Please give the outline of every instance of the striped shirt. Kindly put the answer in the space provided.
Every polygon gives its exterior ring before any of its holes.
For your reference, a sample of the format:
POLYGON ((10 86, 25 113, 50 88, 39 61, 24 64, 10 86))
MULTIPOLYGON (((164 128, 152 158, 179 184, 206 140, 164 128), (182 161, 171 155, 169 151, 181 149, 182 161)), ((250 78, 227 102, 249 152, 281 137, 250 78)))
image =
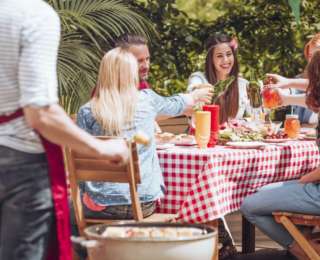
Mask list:
MULTIPOLYGON (((60 36, 60 24, 58 16, 50 6, 41 0, 0 0, 0 115, 7 115, 22 107, 29 106, 40 107, 49 105, 58 102, 57 87, 57 77, 56 73, 57 53, 60 36)), ((44 151, 39 138, 35 132, 29 127, 28 127, 24 118, 19 118, 10 122, 0 125, 0 145, 6 146, 14 149, 30 153, 40 153, 44 151)))

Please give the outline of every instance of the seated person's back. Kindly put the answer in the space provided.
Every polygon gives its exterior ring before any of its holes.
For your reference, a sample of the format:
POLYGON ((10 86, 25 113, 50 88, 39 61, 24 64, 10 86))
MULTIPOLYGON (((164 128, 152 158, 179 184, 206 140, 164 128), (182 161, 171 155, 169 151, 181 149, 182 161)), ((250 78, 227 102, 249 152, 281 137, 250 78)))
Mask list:
MULTIPOLYGON (((156 151, 154 136, 154 121, 157 115, 161 115, 176 116, 182 114, 187 107, 191 107, 194 102, 193 98, 202 98, 199 95, 185 94, 176 95, 171 97, 162 97, 158 95, 152 90, 148 89, 138 91, 138 75, 137 62, 134 56, 124 48, 118 47, 108 52, 103 58, 100 67, 97 89, 92 99, 86 104, 80 108, 77 118, 77 124, 92 135, 96 135, 121 136, 130 139, 138 132, 142 132, 150 138, 150 145, 146 146, 138 145, 138 149, 141 179, 141 184, 138 185, 138 191, 140 199, 142 203, 142 209, 144 212, 144 205, 157 200, 163 195, 164 189, 164 183, 156 151)), ((123 184, 102 182, 86 182, 81 185, 83 196, 85 215, 94 217, 113 218, 132 218, 132 215, 123 216, 122 209, 130 206, 131 202, 129 188, 127 184, 123 184), (116 214, 109 214, 113 206, 121 207, 116 214)), ((124 210, 129 213, 130 210, 124 210)))

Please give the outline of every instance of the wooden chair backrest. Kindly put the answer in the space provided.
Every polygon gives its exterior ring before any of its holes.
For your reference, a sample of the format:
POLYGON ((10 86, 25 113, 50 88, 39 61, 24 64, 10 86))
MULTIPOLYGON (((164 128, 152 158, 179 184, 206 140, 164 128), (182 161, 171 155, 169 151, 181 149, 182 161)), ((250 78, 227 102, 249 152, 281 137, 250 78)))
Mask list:
MULTIPOLYGON (((87 223, 94 222, 99 222, 103 223, 103 221, 85 219, 80 194, 79 182, 86 181, 112 182, 123 183, 128 183, 132 202, 133 216, 136 221, 141 221, 143 218, 141 207, 137 191, 137 184, 141 183, 139 167, 139 163, 136 143, 127 141, 130 153, 129 154, 129 162, 123 165, 114 165, 109 163, 105 160, 91 156, 85 155, 70 149, 65 150, 66 163, 69 176, 72 203, 74 207, 75 215, 79 230, 81 235, 83 235, 83 230, 87 225, 87 223)), ((101 139, 110 139, 110 137, 98 137, 101 139)))
POLYGON ((179 116, 177 117, 169 118, 158 122, 160 127, 163 132, 169 132, 175 134, 179 134, 186 133, 187 130, 189 126, 188 119, 186 116, 179 116))

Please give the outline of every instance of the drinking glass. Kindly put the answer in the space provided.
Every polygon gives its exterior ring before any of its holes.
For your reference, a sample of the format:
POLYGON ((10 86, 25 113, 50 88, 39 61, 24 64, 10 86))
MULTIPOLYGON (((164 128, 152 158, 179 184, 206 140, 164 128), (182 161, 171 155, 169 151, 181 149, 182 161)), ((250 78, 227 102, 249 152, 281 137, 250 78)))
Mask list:
POLYGON ((298 115, 286 115, 286 117, 284 125, 284 130, 286 134, 287 134, 289 138, 297 138, 299 134, 300 130, 300 122, 298 118, 298 115))
POLYGON ((276 108, 281 102, 281 100, 277 89, 269 88, 268 87, 263 89, 262 94, 264 107, 269 108, 269 109, 276 108))
POLYGON ((254 108, 260 108, 262 104, 261 95, 261 90, 260 83, 258 82, 249 82, 247 86, 247 93, 250 103, 251 107, 254 108))
POLYGON ((218 140, 219 126, 219 105, 204 105, 203 107, 203 111, 207 111, 210 112, 211 118, 210 137, 208 145, 208 147, 214 147, 218 140))
POLYGON ((211 113, 207 111, 197 111, 195 114, 195 135, 198 146, 202 149, 207 148, 208 143, 210 138, 211 116, 211 113))

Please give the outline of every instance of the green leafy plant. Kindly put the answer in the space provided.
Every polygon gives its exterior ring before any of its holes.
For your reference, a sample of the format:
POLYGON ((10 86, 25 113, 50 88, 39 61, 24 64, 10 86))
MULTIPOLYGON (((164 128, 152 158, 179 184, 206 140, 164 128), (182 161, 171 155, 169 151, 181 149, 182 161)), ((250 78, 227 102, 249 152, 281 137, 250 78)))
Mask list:
POLYGON ((216 103, 218 98, 226 92, 231 85, 235 79, 235 77, 234 76, 230 76, 225 80, 221 80, 214 84, 212 88, 213 94, 212 98, 211 103, 212 104, 216 103))
POLYGON ((136 33, 145 35, 149 38, 156 33, 151 24, 142 16, 138 14, 127 5, 118 0, 46 0, 57 12, 60 17, 61 23, 61 40, 58 58, 58 77, 60 101, 68 113, 75 113, 80 105, 88 99, 92 88, 95 86, 100 59, 105 51, 111 48, 115 39, 122 34, 126 32, 136 33))
POLYGON ((301 72, 306 64, 303 57, 303 46, 310 36, 316 32, 320 31, 320 12, 315 12, 320 4, 320 0, 309 1, 305 0, 290 0, 290 7, 288 0, 237 0, 211 1, 194 0, 190 1, 170 0, 126 0, 126 2, 142 15, 148 18, 154 25, 160 37, 151 39, 151 75, 150 79, 152 87, 159 93, 167 95, 172 94, 186 90, 188 77, 193 71, 204 70, 204 58, 206 54, 204 43, 211 34, 218 32, 224 32, 236 36, 239 41, 238 54, 241 72, 244 77, 248 79, 251 69, 255 69, 258 79, 267 72, 277 73, 291 77, 301 72), (219 16, 214 19, 207 19, 206 11, 214 9, 219 16), (293 14, 297 15, 298 7, 300 11, 300 23, 299 28, 293 14), (295 3, 294 7, 291 2, 295 3))
POLYGON ((297 23, 300 24, 300 8, 301 0, 288 0, 288 2, 290 6, 295 17, 297 23))

